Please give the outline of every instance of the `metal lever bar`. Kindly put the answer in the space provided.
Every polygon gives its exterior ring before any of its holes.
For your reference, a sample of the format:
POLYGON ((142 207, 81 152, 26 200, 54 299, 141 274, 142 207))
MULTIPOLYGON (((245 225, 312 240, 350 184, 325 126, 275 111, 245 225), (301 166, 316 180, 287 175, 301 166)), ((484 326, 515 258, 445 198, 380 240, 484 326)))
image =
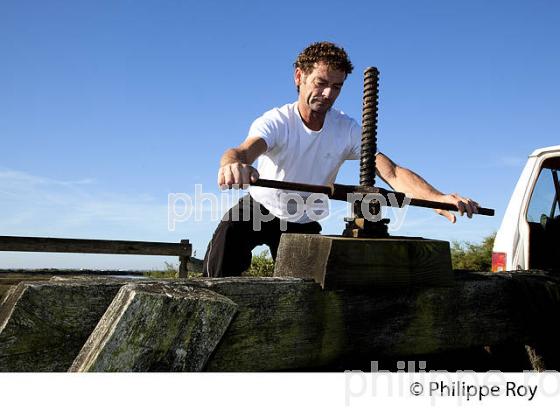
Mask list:
MULTIPOLYGON (((406 197, 410 201, 409 205, 428 208, 455 211, 460 211, 455 205, 447 203, 440 202, 408 197, 403 193, 375 187, 335 184, 331 186, 316 185, 292 182, 271 180, 261 178, 251 185, 261 187, 326 194, 331 199, 346 201, 350 201, 355 199, 347 196, 350 194, 359 194, 363 195, 372 194, 377 194, 382 196, 387 200, 386 205, 402 207, 406 197)), ((494 216, 495 212, 494 209, 479 207, 477 214, 488 216, 494 216)))

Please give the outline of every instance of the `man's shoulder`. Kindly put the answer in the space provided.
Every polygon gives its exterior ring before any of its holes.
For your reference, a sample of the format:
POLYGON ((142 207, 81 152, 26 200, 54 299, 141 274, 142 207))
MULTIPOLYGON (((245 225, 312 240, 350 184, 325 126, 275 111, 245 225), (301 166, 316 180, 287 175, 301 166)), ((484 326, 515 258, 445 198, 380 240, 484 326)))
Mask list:
POLYGON ((269 119, 274 120, 285 120, 291 117, 295 114, 296 104, 295 102, 293 103, 289 103, 279 107, 275 107, 265 112, 261 116, 261 118, 269 119))
POLYGON ((329 110, 329 115, 334 122, 344 125, 350 126, 354 124, 357 124, 356 120, 348 115, 342 111, 333 107, 329 110))
MULTIPOLYGON (((253 121, 249 132, 253 135, 259 135, 263 137, 266 135, 270 136, 273 135, 283 135, 288 128, 293 124, 294 112, 295 104, 286 104, 280 107, 276 107, 267 111, 253 121)), ((270 147, 272 142, 267 141, 270 147)))

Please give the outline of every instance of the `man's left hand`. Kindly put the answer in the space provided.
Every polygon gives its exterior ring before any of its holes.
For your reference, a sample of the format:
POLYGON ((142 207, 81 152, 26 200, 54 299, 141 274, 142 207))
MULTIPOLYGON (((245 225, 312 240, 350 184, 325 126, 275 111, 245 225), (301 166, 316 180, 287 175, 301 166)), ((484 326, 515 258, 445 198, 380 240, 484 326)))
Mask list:
MULTIPOLYGON (((460 215, 462 216, 466 213, 468 218, 472 218, 472 214, 478 213, 479 204, 475 201, 469 198, 463 197, 456 193, 444 195, 440 201, 452 204, 457 206, 460 215)), ((455 223, 456 221, 456 215, 446 210, 436 209, 435 211, 439 214, 447 218, 450 222, 455 223)))

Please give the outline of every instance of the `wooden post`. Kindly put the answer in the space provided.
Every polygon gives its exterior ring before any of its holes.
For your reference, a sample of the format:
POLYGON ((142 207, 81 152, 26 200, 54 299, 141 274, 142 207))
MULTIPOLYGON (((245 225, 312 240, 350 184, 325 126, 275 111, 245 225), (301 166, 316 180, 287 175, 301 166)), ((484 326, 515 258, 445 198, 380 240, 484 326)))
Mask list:
POLYGON ((188 262, 190 258, 190 256, 192 252, 192 246, 188 240, 181 240, 181 246, 184 247, 188 254, 188 256, 180 256, 179 259, 180 262, 179 267, 178 277, 181 278, 187 278, 188 276, 188 262))

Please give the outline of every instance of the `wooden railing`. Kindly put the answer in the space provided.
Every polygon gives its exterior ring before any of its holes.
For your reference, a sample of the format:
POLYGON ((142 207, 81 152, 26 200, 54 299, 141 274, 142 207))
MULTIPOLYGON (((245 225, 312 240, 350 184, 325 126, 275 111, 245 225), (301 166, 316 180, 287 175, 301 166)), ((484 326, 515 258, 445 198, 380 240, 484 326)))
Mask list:
POLYGON ((114 254, 176 256, 179 256, 179 277, 186 277, 188 272, 187 264, 192 253, 192 246, 188 240, 183 240, 179 243, 154 242, 112 240, 75 239, 61 238, 35 237, 0 236, 0 251, 45 252, 78 253, 114 254))

